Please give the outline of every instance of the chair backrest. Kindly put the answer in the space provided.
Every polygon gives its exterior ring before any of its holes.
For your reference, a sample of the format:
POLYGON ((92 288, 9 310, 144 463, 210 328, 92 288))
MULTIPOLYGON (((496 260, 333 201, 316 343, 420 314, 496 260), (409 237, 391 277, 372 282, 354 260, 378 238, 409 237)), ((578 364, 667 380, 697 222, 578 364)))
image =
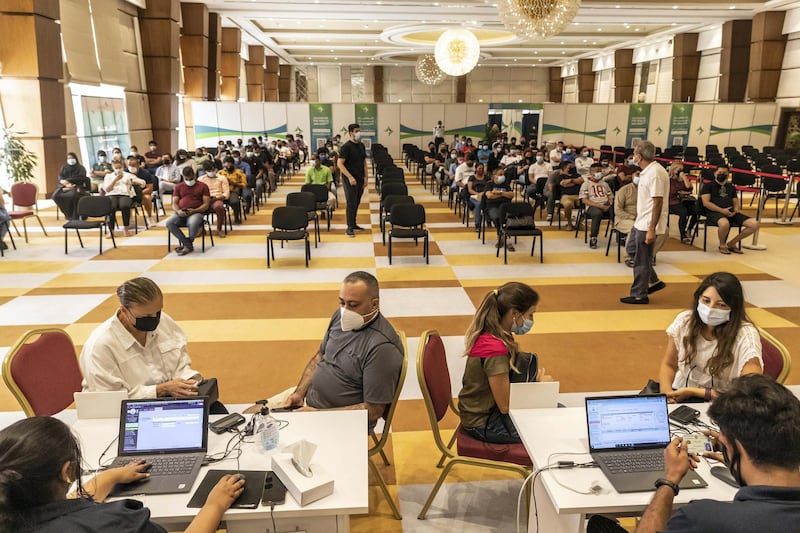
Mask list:
POLYGON ((403 204, 411 204, 415 203, 414 198, 408 195, 391 195, 384 198, 384 203, 385 211, 391 214, 391 210, 394 205, 403 204))
POLYGON ((383 416, 384 420, 383 428, 381 433, 381 437, 374 447, 369 450, 369 455, 373 455, 381 450, 385 444, 390 433, 390 429, 393 418, 406 377, 408 362, 408 350, 406 337, 404 331, 397 331, 403 345, 403 356, 401 369, 393 398, 386 411, 383 416))
POLYGON ((409 227, 422 226, 426 221, 424 205, 412 203, 400 203, 393 206, 390 212, 391 216, 391 222, 393 226, 409 227))
POLYGON ((80 217, 104 217, 108 215, 112 212, 112 206, 111 199, 107 196, 84 196, 79 199, 77 206, 77 215, 80 217))
POLYGON ((82 377, 74 345, 69 335, 63 330, 55 328, 28 330, 8 352, 3 363, 3 379, 27 416, 50 416, 63 410, 73 403, 73 393, 81 390, 82 377))
POLYGON ((10 193, 12 201, 12 206, 28 208, 37 206, 38 187, 33 183, 25 182, 16 182, 11 187, 10 193))
MULTIPOLYGON (((327 202, 329 189, 326 185, 320 184, 304 184, 301 188, 301 192, 306 192, 310 193, 314 195, 315 202, 319 203, 323 202, 327 202)), ((288 197, 287 199, 287 206, 288 204, 288 197)))
POLYGON ((504 225, 508 218, 513 218, 530 217, 531 224, 529 228, 535 228, 534 213, 535 213, 532 205, 527 202, 508 202, 500 205, 500 219, 504 225))
POLYGON ((421 335, 417 357, 417 373, 419 384, 437 442, 441 440, 438 428, 438 424, 444 417, 452 401, 451 382, 447 363, 445 347, 442 339, 437 330, 426 330, 421 335))
POLYGON ((759 328, 759 332, 762 346, 762 358, 764 365, 764 374, 773 377, 778 383, 784 383, 790 372, 791 368, 791 357, 786 347, 772 335, 759 328))
POLYGON ((286 195, 286 206, 295 206, 303 208, 307 212, 316 211, 316 198, 314 194, 310 192, 293 192, 286 195))
POLYGON ((385 199, 388 195, 408 195, 408 190, 407 186, 403 183, 395 183, 383 182, 381 188, 381 200, 385 199))
POLYGON ((274 209, 272 215, 272 227, 276 230, 288 230, 288 231, 304 229, 308 228, 308 212, 304 207, 296 206, 281 206, 274 209))

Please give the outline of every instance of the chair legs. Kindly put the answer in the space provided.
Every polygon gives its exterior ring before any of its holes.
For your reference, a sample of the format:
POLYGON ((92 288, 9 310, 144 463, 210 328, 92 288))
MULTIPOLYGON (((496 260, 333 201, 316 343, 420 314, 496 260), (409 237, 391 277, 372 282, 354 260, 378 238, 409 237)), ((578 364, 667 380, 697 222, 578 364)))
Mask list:
POLYGON ((389 505, 391 509, 393 517, 397 520, 402 520, 402 516, 394 500, 388 490, 388 488, 384 479, 371 457, 370 457, 368 461, 369 466, 375 477, 386 501, 389 505))

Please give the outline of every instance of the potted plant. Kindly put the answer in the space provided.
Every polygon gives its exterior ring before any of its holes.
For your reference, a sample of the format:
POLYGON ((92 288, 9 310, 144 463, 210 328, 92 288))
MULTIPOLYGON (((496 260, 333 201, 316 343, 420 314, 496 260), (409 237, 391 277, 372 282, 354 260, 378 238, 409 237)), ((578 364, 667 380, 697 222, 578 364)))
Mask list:
POLYGON ((2 137, 0 141, 0 163, 5 169, 10 179, 14 182, 31 182, 34 178, 33 171, 37 163, 37 155, 27 149, 21 137, 26 132, 13 132, 13 124, 0 130, 2 137))

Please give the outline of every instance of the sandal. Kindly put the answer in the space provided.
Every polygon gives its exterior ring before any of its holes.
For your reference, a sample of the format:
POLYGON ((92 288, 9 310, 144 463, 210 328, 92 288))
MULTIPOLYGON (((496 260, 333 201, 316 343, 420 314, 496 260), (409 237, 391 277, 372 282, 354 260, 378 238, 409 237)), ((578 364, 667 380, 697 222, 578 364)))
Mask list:
POLYGON ((730 255, 731 254, 731 250, 726 246, 719 246, 719 252, 722 254, 726 255, 730 255))
POLYGON ((730 247, 732 246, 727 246, 727 248, 730 253, 742 255, 744 253, 736 246, 730 247))

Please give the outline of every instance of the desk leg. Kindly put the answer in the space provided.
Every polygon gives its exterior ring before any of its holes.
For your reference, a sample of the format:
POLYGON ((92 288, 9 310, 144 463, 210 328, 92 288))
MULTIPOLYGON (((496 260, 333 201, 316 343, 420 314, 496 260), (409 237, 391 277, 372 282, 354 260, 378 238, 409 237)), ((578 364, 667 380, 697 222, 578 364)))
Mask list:
POLYGON ((536 528, 537 520, 534 510, 533 502, 531 502, 528 529, 528 533, 582 533, 585 531, 585 516, 581 514, 572 514, 562 515, 558 514, 546 490, 541 484, 540 480, 538 480, 534 490, 536 505, 538 512, 538 532, 536 528))

